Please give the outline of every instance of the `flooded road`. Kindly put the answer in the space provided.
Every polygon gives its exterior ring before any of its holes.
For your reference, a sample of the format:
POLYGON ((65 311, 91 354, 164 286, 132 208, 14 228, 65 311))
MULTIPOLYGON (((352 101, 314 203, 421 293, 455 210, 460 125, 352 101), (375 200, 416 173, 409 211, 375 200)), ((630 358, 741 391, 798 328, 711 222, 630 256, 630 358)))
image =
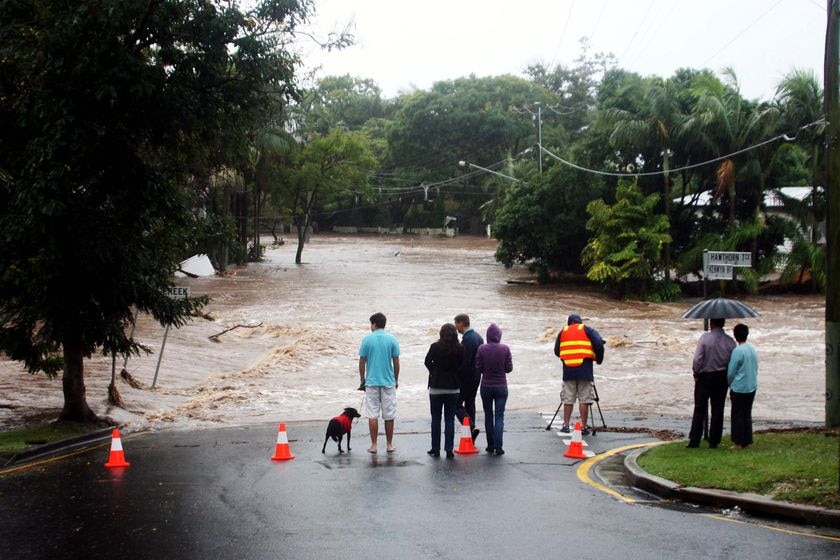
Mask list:
MULTIPOLYGON (((293 244, 266 250, 266 260, 223 276, 177 282, 212 298, 205 310, 214 320, 197 319, 182 329, 170 331, 155 390, 150 389, 158 354, 129 359, 127 370, 145 386, 137 389, 118 381, 126 410, 109 407, 106 400, 111 360, 98 355, 86 362, 87 399, 96 412, 135 427, 183 427, 331 418, 346 406, 359 406, 357 351, 361 339, 369 330, 368 316, 377 311, 383 312, 402 349, 398 406, 400 417, 425 417, 428 413, 424 356, 442 324, 465 312, 483 337, 490 321, 500 325, 514 358, 508 409, 553 412, 559 403, 562 367, 552 352, 554 338, 570 312, 578 313, 607 340, 605 363, 596 369, 596 383, 608 423, 610 409, 690 415, 692 407, 691 358, 703 321, 680 319, 680 314, 697 300, 663 304, 615 301, 592 289, 511 284, 507 280, 529 277, 525 268, 506 269, 492 258, 496 242, 480 238, 372 237, 315 236, 302 255, 306 264, 295 266, 293 244), (214 339, 210 337, 235 325, 243 325, 214 339)), ((759 388, 754 408, 756 418, 821 422, 824 418, 824 296, 763 296, 743 298, 763 315, 747 321, 760 357, 759 388)), ((0 358, 0 426, 11 426, 33 417, 54 415, 61 405, 61 380, 26 374, 18 364, 0 358)), ((158 351, 164 329, 144 315, 138 322, 136 338, 158 351)), ((727 331, 738 322, 730 319, 727 331)))

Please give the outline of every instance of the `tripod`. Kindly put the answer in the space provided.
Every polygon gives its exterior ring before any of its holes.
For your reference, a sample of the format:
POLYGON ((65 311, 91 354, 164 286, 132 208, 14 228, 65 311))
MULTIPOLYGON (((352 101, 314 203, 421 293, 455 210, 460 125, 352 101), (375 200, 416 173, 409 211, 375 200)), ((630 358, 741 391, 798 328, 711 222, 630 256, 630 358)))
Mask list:
MULTIPOLYGON (((603 429, 607 429, 603 414, 599 403, 600 399, 597 390, 597 388, 593 382, 592 384, 593 390, 595 394, 594 401, 596 405, 603 425, 603 429)), ((558 406, 549 424, 546 429, 546 431, 550 431, 553 423, 563 404, 562 402, 558 406)), ((592 435, 596 435, 596 431, 594 427, 592 429, 592 435)), ((591 404, 590 406, 590 414, 591 412, 591 404)))

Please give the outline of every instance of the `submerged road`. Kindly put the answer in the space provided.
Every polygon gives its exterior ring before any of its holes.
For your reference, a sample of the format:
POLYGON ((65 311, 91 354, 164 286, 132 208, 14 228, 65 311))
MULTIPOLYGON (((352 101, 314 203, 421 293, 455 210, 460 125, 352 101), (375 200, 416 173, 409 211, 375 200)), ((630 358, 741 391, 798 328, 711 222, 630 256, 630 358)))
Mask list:
MULTIPOLYGON (((367 454, 369 442, 365 420, 355 426, 351 453, 339 454, 332 440, 321 455, 325 423, 288 423, 287 429, 294 461, 272 462, 277 424, 198 431, 176 431, 123 436, 123 445, 130 468, 106 470, 107 446, 33 466, 0 472, 0 559, 76 558, 257 559, 267 558, 586 558, 599 559, 710 558, 775 559, 840 557, 840 540, 800 533, 794 528, 772 529, 755 520, 727 519, 708 509, 660 504, 657 499, 636 495, 637 503, 627 503, 577 478, 580 462, 563 457, 565 445, 537 414, 519 414, 508 417, 504 457, 485 455, 483 433, 476 444, 483 453, 448 460, 428 458, 428 422, 397 420, 396 454, 367 454)), ((595 451, 653 441, 645 435, 601 432, 586 439, 595 451)))

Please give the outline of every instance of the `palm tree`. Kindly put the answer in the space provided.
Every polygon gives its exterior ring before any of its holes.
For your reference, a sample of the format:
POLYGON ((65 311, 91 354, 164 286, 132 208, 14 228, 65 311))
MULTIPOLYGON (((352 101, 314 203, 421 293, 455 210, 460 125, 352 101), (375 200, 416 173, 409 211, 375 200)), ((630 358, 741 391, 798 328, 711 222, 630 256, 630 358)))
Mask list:
POLYGON ((800 236, 794 240, 794 249, 789 256, 789 268, 797 266, 794 262, 799 263, 800 269, 808 267, 811 271, 811 288, 815 291, 821 287, 820 277, 824 276, 822 250, 817 244, 819 238, 818 225, 824 214, 824 201, 818 192, 818 186, 822 183, 820 175, 820 162, 826 124, 806 128, 802 127, 821 121, 824 116, 824 92, 814 72, 810 70, 795 69, 783 78, 776 90, 776 101, 781 110, 783 127, 795 136, 797 142, 810 156, 810 164, 811 199, 806 209, 806 216, 800 222, 804 229, 810 229, 810 239, 800 236))
POLYGON ((783 126, 796 137, 796 142, 808 152, 811 160, 812 212, 810 227, 812 231, 811 241, 816 241, 817 207, 817 188, 820 183, 819 176, 821 147, 825 128, 824 124, 817 127, 801 128, 807 125, 820 121, 823 117, 823 91, 813 71, 796 69, 787 74, 777 87, 776 94, 776 101, 781 109, 783 126))
MULTIPOLYGON (((674 144, 685 131, 684 124, 686 116, 682 111, 680 101, 673 84, 658 77, 644 82, 644 97, 645 103, 641 111, 635 114, 623 109, 613 108, 607 110, 605 116, 608 121, 615 124, 609 139, 611 146, 618 149, 629 148, 633 154, 643 152, 647 147, 659 152, 662 159, 663 182, 662 199, 666 218, 670 225, 672 199, 669 173, 674 144)), ((670 244, 666 244, 663 249, 663 256, 666 279, 670 279, 670 244)))
MULTIPOLYGON (((766 133, 768 124, 778 111, 775 107, 767 106, 755 108, 741 96, 737 77, 733 69, 727 68, 723 70, 724 81, 709 73, 699 74, 691 88, 695 103, 692 113, 684 125, 696 131, 701 143, 713 157, 733 153, 748 146, 766 133)), ((738 171, 734 158, 727 158, 718 164, 715 173, 717 187, 715 197, 720 196, 726 191, 729 201, 729 214, 728 218, 730 233, 734 232, 736 225, 736 209, 737 199, 736 180, 740 175, 743 179, 747 176, 758 177, 757 173, 762 167, 759 162, 741 166, 743 172, 738 171)), ((745 158, 756 158, 756 153, 750 152, 745 158)))

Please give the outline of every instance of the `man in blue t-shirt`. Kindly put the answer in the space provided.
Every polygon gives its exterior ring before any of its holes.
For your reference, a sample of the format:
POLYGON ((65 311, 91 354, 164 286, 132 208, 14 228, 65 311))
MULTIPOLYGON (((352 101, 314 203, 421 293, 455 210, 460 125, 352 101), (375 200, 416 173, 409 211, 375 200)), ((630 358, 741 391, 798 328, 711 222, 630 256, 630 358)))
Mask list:
POLYGON ((387 446, 386 450, 389 454, 396 450, 393 444, 394 421, 396 414, 396 392, 400 368, 399 357, 400 352, 399 345, 395 337, 385 331, 386 317, 381 313, 376 313, 370 317, 370 328, 372 332, 363 338, 359 352, 359 374, 366 393, 366 413, 369 418, 369 425, 371 441, 370 453, 377 453, 378 419, 380 415, 384 419, 387 446))

